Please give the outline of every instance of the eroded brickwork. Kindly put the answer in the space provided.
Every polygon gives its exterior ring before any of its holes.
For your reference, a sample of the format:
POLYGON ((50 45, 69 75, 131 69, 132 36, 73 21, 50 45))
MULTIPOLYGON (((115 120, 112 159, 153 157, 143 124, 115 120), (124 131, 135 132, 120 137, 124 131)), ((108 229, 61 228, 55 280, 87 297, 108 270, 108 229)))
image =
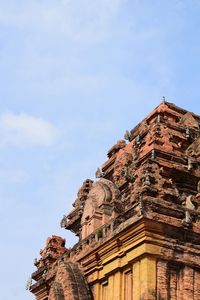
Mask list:
POLYGON ((65 248, 64 239, 54 236, 48 239, 45 249, 41 251, 41 257, 35 264, 38 270, 31 275, 35 282, 29 289, 35 294, 37 300, 73 299, 116 300, 142 299, 177 300, 200 299, 200 151, 200 117, 175 106, 171 103, 163 102, 137 126, 131 130, 125 132, 125 139, 117 142, 108 152, 108 160, 96 172, 97 179, 93 181, 88 179, 84 182, 77 195, 73 210, 61 220, 61 227, 73 231, 79 238, 79 242, 71 249, 65 248))

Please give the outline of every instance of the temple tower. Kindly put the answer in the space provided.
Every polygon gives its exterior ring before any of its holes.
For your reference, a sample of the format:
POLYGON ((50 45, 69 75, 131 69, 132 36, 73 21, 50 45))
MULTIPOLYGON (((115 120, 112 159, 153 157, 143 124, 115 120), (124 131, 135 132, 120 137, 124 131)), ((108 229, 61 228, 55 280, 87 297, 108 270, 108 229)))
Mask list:
POLYGON ((79 242, 71 249, 65 248, 64 240, 59 237, 54 236, 48 239, 45 249, 41 251, 41 258, 35 264, 38 270, 31 275, 35 282, 29 288, 38 300, 73 300, 78 299, 87 300, 91 299, 98 300, 177 300, 200 299, 200 127, 200 117, 170 103, 163 101, 158 107, 133 129, 125 132, 125 140, 118 141, 108 152, 108 159, 96 173, 97 180, 93 181, 88 179, 84 182, 79 191, 71 212, 61 220, 61 227, 73 231, 79 238, 79 242))

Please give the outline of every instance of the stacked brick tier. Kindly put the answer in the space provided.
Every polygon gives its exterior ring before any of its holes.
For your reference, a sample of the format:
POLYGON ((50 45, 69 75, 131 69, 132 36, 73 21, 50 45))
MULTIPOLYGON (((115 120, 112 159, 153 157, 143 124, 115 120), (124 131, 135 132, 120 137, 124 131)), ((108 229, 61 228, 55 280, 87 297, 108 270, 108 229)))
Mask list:
POLYGON ((61 226, 72 231, 79 236, 79 242, 70 250, 66 249, 62 243, 57 245, 60 250, 55 250, 51 261, 48 257, 46 249, 42 253, 42 257, 36 264, 38 269, 32 276, 36 283, 30 288, 38 300, 73 299, 73 288, 74 278, 70 271, 66 271, 67 266, 78 269, 80 281, 76 286, 78 290, 83 289, 83 283, 88 293, 82 299, 89 300, 92 294, 95 300, 106 300, 107 298, 129 300, 130 293, 114 290, 107 296, 105 287, 119 271, 128 281, 134 280, 133 299, 200 299, 200 193, 200 117, 175 106, 171 103, 163 102, 135 128, 125 133, 125 140, 120 140, 108 151, 108 159, 96 173, 97 181, 87 179, 83 184, 74 203, 74 209, 62 219, 61 226), (56 299, 52 293, 56 281, 61 297, 56 299), (138 271, 140 275, 140 281, 134 277, 138 271), (128 278, 129 270, 133 270, 133 276, 128 278), (45 286, 46 292, 42 292, 45 286), (138 266, 139 261, 142 268, 138 266))

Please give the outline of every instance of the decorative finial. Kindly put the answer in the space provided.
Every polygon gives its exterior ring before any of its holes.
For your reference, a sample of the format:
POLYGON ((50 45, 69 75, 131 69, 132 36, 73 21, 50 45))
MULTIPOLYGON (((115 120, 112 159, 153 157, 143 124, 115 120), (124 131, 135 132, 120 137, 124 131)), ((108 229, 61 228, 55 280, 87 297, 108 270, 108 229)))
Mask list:
POLYGON ((188 139, 191 135, 189 128, 186 128, 186 136, 188 139))
POLYGON ((43 275, 42 273, 42 278, 45 279, 46 279, 46 276, 47 270, 44 270, 43 275))
POLYGON ((68 224, 68 220, 66 216, 64 214, 63 217, 60 223, 60 227, 62 228, 66 228, 67 224, 68 224))
POLYGON ((162 103, 165 104, 166 102, 165 96, 163 96, 162 99, 162 103))
POLYGON ((30 290, 32 283, 32 279, 30 276, 29 278, 26 285, 26 290, 30 290))
POLYGON ((127 166, 125 167, 124 168, 124 174, 125 178, 131 182, 134 182, 135 181, 135 177, 133 173, 133 169, 131 173, 131 171, 127 166))
POLYGON ((152 149, 151 154, 151 159, 153 159, 154 161, 155 157, 155 149, 152 149))
POLYGON ((96 178, 101 178, 102 177, 102 173, 100 168, 98 168, 95 174, 96 178))
POLYGON ((139 133, 136 138, 136 143, 138 146, 141 142, 141 137, 139 133))
POLYGON ((191 171, 189 170, 193 169, 193 162, 191 158, 189 156, 188 161, 188 170, 191 171))
POLYGON ((128 141, 130 141, 131 134, 130 133, 127 129, 124 135, 124 139, 128 141))
POLYGON ((157 123, 160 123, 161 122, 161 118, 160 113, 157 117, 157 123))

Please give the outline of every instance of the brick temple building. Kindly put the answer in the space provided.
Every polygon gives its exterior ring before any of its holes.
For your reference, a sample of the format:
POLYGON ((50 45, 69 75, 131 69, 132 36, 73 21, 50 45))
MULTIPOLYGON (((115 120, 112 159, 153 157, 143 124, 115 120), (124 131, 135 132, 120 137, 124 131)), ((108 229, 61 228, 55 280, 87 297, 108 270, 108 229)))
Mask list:
POLYGON ((32 275, 33 282, 29 286, 30 291, 35 295, 36 300, 150 300, 156 299, 161 300, 200 300, 200 116, 196 115, 163 100, 161 104, 140 123, 133 129, 125 132, 125 140, 118 141, 108 152, 108 158, 101 169, 97 169, 95 182, 89 179, 85 180, 79 190, 71 212, 64 216, 61 222, 61 227, 73 232, 79 237, 79 241, 72 249, 65 248, 65 240, 57 236, 48 237, 45 248, 40 252, 41 258, 35 261, 36 270, 32 275))

